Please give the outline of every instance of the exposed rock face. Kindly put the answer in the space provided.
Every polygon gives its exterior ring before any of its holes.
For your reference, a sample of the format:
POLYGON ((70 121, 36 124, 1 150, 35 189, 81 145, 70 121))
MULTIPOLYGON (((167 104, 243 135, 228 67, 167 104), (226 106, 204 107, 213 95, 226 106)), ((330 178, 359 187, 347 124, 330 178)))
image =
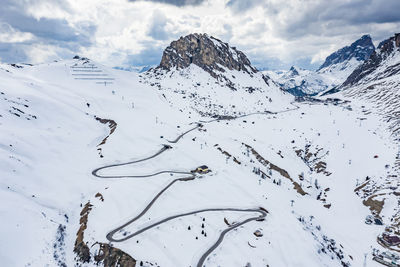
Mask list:
POLYGON ((215 78, 218 76, 215 71, 225 72, 222 66, 231 70, 244 71, 250 74, 258 72, 251 64, 249 60, 244 53, 238 50, 234 47, 230 47, 229 44, 225 43, 218 39, 211 37, 206 34, 199 34, 195 33, 182 37, 178 40, 171 43, 164 51, 159 68, 170 70, 174 68, 181 69, 188 67, 192 63, 202 68, 215 78))
POLYGON ((94 256, 94 261, 95 261, 97 265, 101 264, 106 267, 135 267, 136 265, 136 260, 134 259, 129 255, 123 251, 117 248, 113 247, 108 244, 104 243, 99 243, 98 246, 99 244, 98 254, 94 256))
POLYGON ((400 47, 400 33, 397 33, 395 36, 395 41, 396 47, 400 47))
POLYGON ((80 227, 77 233, 77 237, 75 243, 74 252, 75 252, 77 256, 76 260, 81 262, 83 263, 87 263, 89 262, 91 257, 90 254, 90 249, 87 244, 87 243, 84 242, 84 233, 87 228, 87 223, 89 214, 92 208, 92 203, 91 205, 89 201, 83 208, 80 214, 81 218, 80 219, 80 227))
MULTIPOLYGON (((77 236, 75 241, 74 252, 76 255, 75 262, 76 260, 75 266, 86 266, 87 263, 92 263, 98 266, 111 267, 116 267, 120 266, 125 267, 136 267, 136 260, 128 254, 121 250, 112 246, 112 245, 104 243, 99 243, 97 242, 92 245, 88 242, 84 240, 84 235, 87 228, 88 218, 93 206, 90 202, 87 202, 83 208, 80 214, 80 227, 77 233, 77 236), (92 255, 91 248, 93 248, 96 253, 92 255)), ((101 197, 101 201, 104 201, 104 199, 100 193, 96 193, 96 197, 100 195, 101 197)))
MULTIPOLYGON (((359 81, 373 72, 395 51, 398 50, 400 51, 400 33, 397 33, 392 37, 388 39, 381 42, 378 47, 377 50, 373 52, 367 61, 366 61, 356 69, 354 71, 346 80, 341 87, 351 86, 359 82, 359 81)), ((391 76, 399 71, 400 67, 396 68, 392 68, 387 70, 393 73, 387 73, 387 76, 391 76)))
POLYGON ((361 38, 354 42, 349 46, 344 47, 333 53, 327 57, 324 63, 320 66, 319 70, 320 70, 331 65, 340 63, 350 59, 354 58, 358 61, 366 61, 375 50, 375 48, 369 35, 365 35, 361 37, 361 38))

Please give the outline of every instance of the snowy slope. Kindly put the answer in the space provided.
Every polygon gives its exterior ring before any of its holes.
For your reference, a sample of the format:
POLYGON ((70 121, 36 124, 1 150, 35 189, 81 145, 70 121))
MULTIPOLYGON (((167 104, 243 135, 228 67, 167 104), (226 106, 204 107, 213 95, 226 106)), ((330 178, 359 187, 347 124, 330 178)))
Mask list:
MULTIPOLYGON (((361 186, 357 188, 356 192, 363 201, 374 207, 375 213, 383 214, 387 218, 386 227, 379 235, 380 239, 384 233, 390 236, 397 236, 399 233, 400 212, 399 208, 400 198, 398 193, 398 189, 400 185, 398 178, 400 170, 400 151, 398 143, 400 139, 400 122, 399 118, 400 108, 399 96, 400 84, 400 34, 396 35, 382 42, 368 60, 358 67, 338 89, 340 92, 333 95, 329 95, 329 97, 341 97, 356 102, 362 103, 363 113, 367 115, 374 114, 380 117, 383 125, 390 134, 391 138, 397 142, 397 153, 394 164, 386 164, 386 172, 368 177, 361 186)), ((391 252, 399 252, 398 247, 394 246, 390 247, 391 252)), ((376 157, 381 156, 377 153, 376 157)), ((378 240, 378 243, 383 243, 378 240)))
POLYGON ((208 73, 196 65, 193 64, 186 68, 181 70, 169 70, 157 69, 150 71, 143 75, 141 81, 158 89, 160 94, 173 106, 182 110, 189 112, 193 112, 208 116, 216 117, 221 116, 234 116, 257 112, 261 112, 279 110, 290 107, 290 102, 294 99, 291 95, 284 92, 269 78, 267 85, 265 76, 259 72, 250 74, 235 70, 230 70, 225 68, 223 74, 230 78, 228 82, 224 79, 216 79, 208 73))
MULTIPOLYGON (((146 175, 165 170, 187 172, 201 165, 207 165, 212 171, 188 181, 179 181, 170 186, 141 218, 117 233, 120 238, 170 216, 201 209, 216 208, 257 209, 263 206, 268 212, 265 220, 248 222, 228 233, 222 242, 206 259, 205 266, 374 266, 371 248, 380 248, 375 239, 385 226, 366 225, 363 219, 372 212, 354 191, 368 176, 378 179, 388 173, 385 165, 394 166, 398 147, 379 114, 363 112, 363 100, 351 102, 307 102, 290 104, 291 99, 271 85, 268 89, 259 73, 251 79, 246 74, 229 70, 239 90, 235 91, 212 81, 209 74, 194 66, 178 71, 140 78, 138 74, 115 70, 87 60, 75 60, 18 68, 7 65, 0 65, 1 96, 0 105, 1 150, 0 171, 1 209, 2 225, 0 254, 4 266, 61 266, 106 264, 112 250, 106 237, 107 233, 138 215, 156 195, 173 180, 188 175, 166 173, 145 178, 97 178, 90 173, 101 166, 146 158, 163 148, 164 143, 172 147, 155 158, 141 162, 102 170, 101 175, 146 175), (86 263, 73 251, 78 238, 82 236, 90 257, 86 263), (202 126, 189 132, 175 143, 167 142, 196 126, 199 120, 202 126), (228 120, 213 120, 204 114, 229 115, 228 120), (262 91, 246 92, 245 87, 259 85, 262 91), (259 111, 263 113, 241 117, 237 114, 251 114, 259 111), (190 92, 198 95, 189 101, 190 92), (254 236, 257 229, 263 236, 254 236), (258 99, 260 104, 250 105, 258 99), (264 100, 265 95, 273 101, 264 100)), ((255 215, 232 211, 209 211, 168 221, 123 242, 113 242, 112 246, 127 259, 129 255, 137 261, 136 266, 196 266, 200 258, 227 227, 255 215)), ((390 224, 389 212, 396 204, 387 200, 380 216, 385 224, 390 224)))
MULTIPOLYGON (((1 243, 0 257, 4 266, 22 266, 30 264, 34 266, 55 265, 53 254, 69 265, 73 265, 73 257, 72 253, 79 222, 80 205, 106 185, 92 178, 91 171, 99 162, 101 152, 107 160, 108 154, 106 147, 100 152, 98 145, 109 132, 109 127, 95 120, 94 116, 106 119, 115 119, 118 123, 116 132, 126 137, 125 141, 129 143, 140 143, 142 149, 150 144, 145 140, 158 139, 156 118, 171 115, 175 119, 180 117, 161 102, 155 92, 139 86, 136 76, 126 72, 119 72, 97 65, 95 71, 101 71, 113 79, 114 84, 95 84, 100 80, 75 80, 73 65, 83 63, 77 60, 20 68, 2 65, 0 70, 1 92, 0 134, 1 138, 0 169, 2 203, 8 203, 1 208, 2 220, 1 239, 10 241, 1 243), (57 252, 52 250, 60 224, 66 227, 65 246, 57 252), (132 125, 133 120, 138 123, 143 132, 134 131, 139 135, 129 132, 139 126, 126 127, 122 125, 132 125), (148 107, 158 101, 159 105, 155 113, 148 107), (143 121, 135 110, 142 110, 141 114, 147 114, 143 121), (169 112, 162 112, 166 107, 169 112), (135 105, 134 111, 131 104, 135 105)), ((164 126, 162 131, 174 133, 177 129, 164 126)), ((84 74, 92 69, 82 69, 84 74)), ((119 150, 124 148, 131 150, 126 146, 120 146, 119 150)), ((107 142, 113 142, 111 137, 107 142)))
MULTIPOLYGON (((370 59, 353 72, 340 89, 346 98, 361 100, 369 105, 365 108, 365 112, 375 113, 380 115, 392 137, 399 142, 400 140, 400 117, 399 119, 400 108, 400 33, 382 42, 378 47, 377 51, 372 55, 370 59)), ((363 197, 367 199, 378 195, 386 201, 385 203, 392 203, 393 206, 386 209, 387 216, 392 218, 390 226, 395 233, 399 231, 400 212, 398 208, 398 204, 400 200, 399 196, 396 192, 399 185, 398 177, 400 170, 400 148, 396 158, 396 165, 388 167, 388 172, 380 177, 379 181, 368 184, 368 190, 364 193, 363 197)))

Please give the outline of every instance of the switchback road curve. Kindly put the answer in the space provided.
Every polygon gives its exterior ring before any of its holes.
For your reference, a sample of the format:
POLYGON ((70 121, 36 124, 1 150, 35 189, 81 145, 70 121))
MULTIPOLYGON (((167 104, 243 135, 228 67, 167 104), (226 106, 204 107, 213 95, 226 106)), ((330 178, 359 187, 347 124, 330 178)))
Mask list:
MULTIPOLYGON (((221 244, 226 234, 231 231, 243 225, 252 221, 263 221, 269 212, 265 209, 260 207, 256 208, 243 209, 237 208, 214 208, 202 209, 180 214, 174 215, 161 220, 145 227, 133 233, 118 239, 113 237, 115 234, 136 221, 148 212, 160 196, 178 181, 183 182, 194 180, 196 177, 196 173, 182 171, 168 170, 160 171, 155 173, 143 175, 103 175, 99 174, 99 171, 116 167, 129 165, 150 160, 160 155, 173 147, 169 145, 164 144, 162 148, 154 154, 145 158, 133 161, 108 165, 97 168, 92 171, 92 175, 98 178, 108 179, 129 178, 147 178, 166 173, 175 174, 187 175, 187 177, 179 178, 173 180, 158 193, 154 197, 138 215, 122 225, 110 231, 106 236, 107 240, 111 242, 122 242, 134 237, 144 232, 171 220, 178 218, 200 213, 222 211, 227 211, 253 213, 253 214, 258 213, 259 215, 248 218, 242 221, 229 226, 221 232, 217 241, 202 254, 196 266, 199 267, 203 267, 204 263, 209 255, 221 244)), ((233 120, 254 115, 265 115, 276 114, 295 110, 300 108, 300 107, 291 103, 295 108, 285 110, 277 112, 269 112, 271 111, 247 114, 232 118, 216 119, 198 122, 196 126, 181 134, 174 140, 166 140, 170 143, 176 143, 185 135, 199 128, 203 127, 203 125, 217 121, 229 120, 233 120)))

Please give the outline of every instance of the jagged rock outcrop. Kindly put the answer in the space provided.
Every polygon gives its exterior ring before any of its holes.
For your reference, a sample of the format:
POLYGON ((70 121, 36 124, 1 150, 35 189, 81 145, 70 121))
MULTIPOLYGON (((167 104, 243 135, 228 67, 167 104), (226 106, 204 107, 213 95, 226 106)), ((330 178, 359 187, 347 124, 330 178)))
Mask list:
POLYGON ((257 69, 251 66, 251 63, 244 53, 214 37, 203 34, 194 33, 181 38, 178 40, 172 42, 164 51, 159 68, 170 70, 174 68, 179 69, 187 68, 190 64, 194 64, 206 71, 215 78, 219 75, 215 71, 224 72, 224 68, 231 70, 244 71, 249 74, 256 73, 257 69))
POLYGON ((374 46, 370 35, 364 35, 359 39, 354 42, 349 46, 344 47, 333 53, 327 57, 324 63, 320 66, 318 70, 320 70, 329 66, 343 62, 348 60, 354 58, 358 61, 366 61, 375 50, 375 46, 374 46))
MULTIPOLYGON (((372 73, 391 55, 392 55, 395 50, 399 50, 400 44, 400 32, 390 38, 381 42, 378 47, 376 52, 372 53, 368 60, 364 62, 364 63, 354 70, 352 74, 348 77, 341 87, 351 86, 357 83, 365 77, 366 77, 372 73)), ((399 71, 400 67, 395 68, 391 68, 387 69, 387 77, 395 74, 399 71)))
MULTIPOLYGON (((80 214, 80 226, 76 236, 75 245, 73 250, 76 255, 75 260, 75 266, 85 266, 89 263, 92 263, 98 266, 111 267, 116 267, 120 266, 125 267, 136 267, 136 260, 128 254, 121 250, 110 245, 112 244, 95 242, 93 245, 83 239, 86 231, 88 222, 88 218, 93 206, 89 201, 84 206, 80 214), (95 251, 94 255, 91 251, 91 249, 95 251)), ((99 197, 101 201, 105 201, 104 200, 103 196, 98 192, 95 197, 99 197)))

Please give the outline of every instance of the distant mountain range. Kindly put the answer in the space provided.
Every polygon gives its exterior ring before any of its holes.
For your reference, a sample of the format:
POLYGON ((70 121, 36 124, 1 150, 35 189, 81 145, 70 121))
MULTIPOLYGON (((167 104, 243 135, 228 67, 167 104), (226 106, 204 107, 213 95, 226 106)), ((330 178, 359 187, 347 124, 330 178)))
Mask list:
POLYGON ((270 75, 274 77, 284 90, 296 96, 313 95, 329 90, 339 85, 345 81, 348 76, 374 52, 375 48, 369 35, 364 35, 350 45, 340 49, 328 56, 323 64, 315 71, 304 70, 293 66, 288 72, 279 72, 267 71, 270 75))
POLYGON ((118 66, 112 67, 115 69, 120 70, 133 72, 140 73, 145 72, 154 67, 156 66, 149 65, 147 66, 128 66, 124 67, 118 66))
MULTIPOLYGON (((222 82, 228 87, 235 90, 241 85, 235 83, 235 75, 227 74, 226 76, 225 69, 246 73, 252 76, 260 76, 257 73, 261 72, 260 77, 270 86, 273 84, 278 86, 284 91, 296 96, 314 96, 320 94, 328 94, 336 92, 343 82, 349 83, 358 74, 351 74, 360 66, 372 56, 374 56, 375 48, 370 35, 364 35, 353 43, 340 49, 329 55, 317 70, 313 71, 293 66, 287 71, 278 71, 264 70, 260 71, 253 67, 244 53, 214 37, 203 34, 199 34, 195 33, 182 37, 178 40, 174 41, 165 49, 159 66, 144 66, 114 67, 114 69, 143 73, 151 69, 164 70, 183 70, 192 66, 192 64, 206 71, 220 83, 222 82)), ((386 42, 383 41, 378 48, 386 42)))

